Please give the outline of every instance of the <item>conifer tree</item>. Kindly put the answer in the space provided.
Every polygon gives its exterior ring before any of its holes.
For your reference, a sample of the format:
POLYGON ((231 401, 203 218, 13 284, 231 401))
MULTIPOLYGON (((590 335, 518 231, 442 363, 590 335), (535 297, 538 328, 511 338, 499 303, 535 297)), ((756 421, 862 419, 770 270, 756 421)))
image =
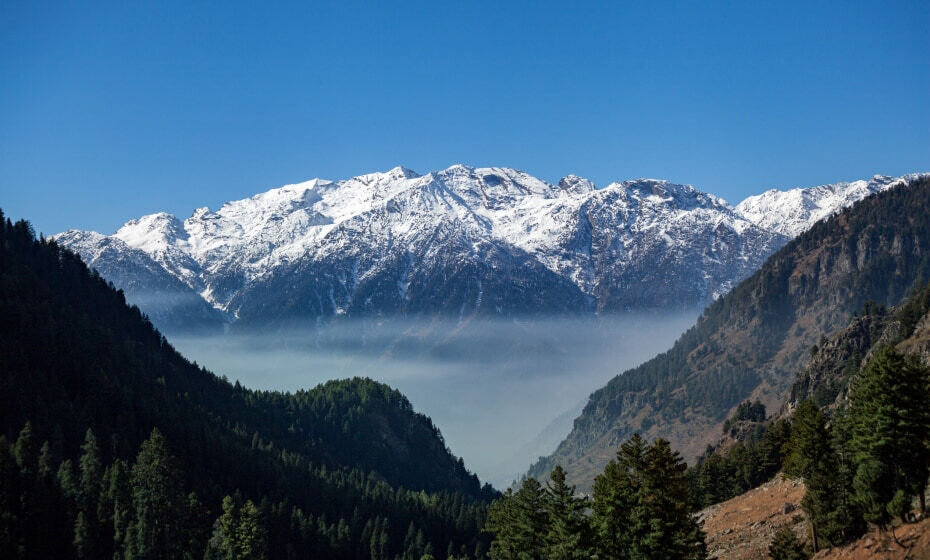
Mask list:
POLYGON ((606 558, 622 559, 630 558, 634 542, 642 531, 644 524, 642 513, 638 508, 640 504, 641 475, 645 467, 645 455, 648 443, 637 433, 621 445, 616 459, 609 462, 605 467, 604 472, 596 477, 593 486, 593 511, 592 520, 599 556, 606 558))
POLYGON ((930 439, 930 373, 914 359, 906 359, 892 347, 882 347, 857 376, 850 391, 851 404, 849 414, 851 438, 850 442, 858 468, 853 481, 855 502, 862 508, 865 520, 884 528, 894 516, 904 517, 909 507, 910 498, 924 494, 930 472, 930 449, 927 444, 930 439))
MULTIPOLYGON (((506 560, 528 558, 542 558, 545 553, 548 518, 545 490, 537 480, 528 477, 522 484, 520 489, 516 492, 509 491, 492 505, 489 511, 488 521, 485 530, 496 534, 489 553, 492 559, 506 560)), ((456 551, 452 547, 451 554, 456 551)))
POLYGON ((822 546, 836 541, 836 529, 831 522, 834 513, 837 509, 835 468, 837 461, 833 453, 831 438, 824 415, 810 399, 800 404, 795 411, 792 422, 792 436, 789 455, 786 461, 785 470, 787 475, 804 479, 807 489, 801 505, 809 517, 811 545, 814 552, 818 551, 822 546))
POLYGON ((79 460, 78 515, 75 523, 74 546, 78 558, 95 558, 100 556, 101 527, 98 518, 98 506, 102 476, 102 466, 96 439, 92 431, 88 428, 82 448, 82 453, 79 460))
POLYGON ((550 560, 567 560, 589 558, 591 554, 590 548, 588 523, 585 513, 587 505, 586 500, 575 496, 575 487, 567 485, 565 472, 561 466, 557 466, 550 475, 550 481, 546 484, 549 528, 546 537, 546 558, 550 560))
POLYGON ((125 546, 133 506, 130 485, 130 469, 124 460, 116 460, 106 468, 103 478, 100 505, 98 509, 98 516, 104 526, 103 531, 104 535, 109 535, 110 549, 115 560, 123 559, 123 550, 125 546))
POLYGON ((13 449, 13 453, 23 478, 28 479, 35 477, 38 467, 38 448, 33 433, 31 422, 26 422, 19 435, 13 449))
POLYGON ((640 492, 640 507, 648 521, 645 535, 641 542, 634 544, 634 549, 639 551, 638 557, 644 559, 700 559, 706 557, 706 548, 703 532, 692 514, 688 483, 685 474, 687 466, 678 452, 672 450, 668 441, 660 438, 655 440, 644 456, 645 468, 643 475, 643 486, 640 492))
POLYGON ((236 530, 237 560, 260 560, 264 558, 266 533, 259 510, 251 500, 247 500, 240 509, 238 523, 236 530))
POLYGON ((690 483, 686 474, 687 466, 677 452, 672 451, 669 442, 658 438, 650 447, 640 435, 636 434, 621 446, 616 461, 611 461, 602 475, 595 479, 593 511, 593 521, 597 535, 599 557, 638 560, 679 559, 701 559, 707 556, 703 533, 691 510, 693 500, 690 491, 690 483))
POLYGON ((182 512, 182 500, 180 476, 174 458, 169 454, 165 438, 156 427, 142 446, 131 472, 131 482, 134 513, 126 544, 126 558, 136 560, 164 560, 181 557, 181 529, 179 525, 182 512))
POLYGON ((773 541, 769 547, 769 553, 771 560, 807 560, 809 556, 794 531, 790 527, 786 526, 778 530, 774 536, 773 541))

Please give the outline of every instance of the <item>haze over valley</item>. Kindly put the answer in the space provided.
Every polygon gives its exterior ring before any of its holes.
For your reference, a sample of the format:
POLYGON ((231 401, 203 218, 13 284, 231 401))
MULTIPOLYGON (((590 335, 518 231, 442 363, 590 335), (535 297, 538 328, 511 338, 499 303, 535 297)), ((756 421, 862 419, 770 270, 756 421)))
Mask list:
POLYGON ((312 387, 327 380, 364 375, 402 390, 418 411, 429 415, 440 429, 454 454, 462 456, 481 479, 502 488, 524 473, 539 456, 554 452, 556 444, 568 434, 574 415, 564 418, 549 438, 551 448, 530 446, 551 421, 585 401, 589 394, 624 369, 635 366, 667 348, 695 319, 698 311, 673 313, 590 317, 477 318, 464 322, 444 320, 345 320, 320 328, 289 329, 268 334, 173 335, 168 338, 184 356, 252 389, 293 391, 312 387))

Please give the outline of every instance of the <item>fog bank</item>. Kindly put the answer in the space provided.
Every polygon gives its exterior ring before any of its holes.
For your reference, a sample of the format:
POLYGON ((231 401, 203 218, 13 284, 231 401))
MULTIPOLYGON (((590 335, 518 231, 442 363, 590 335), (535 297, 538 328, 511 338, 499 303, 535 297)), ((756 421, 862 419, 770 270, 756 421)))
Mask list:
POLYGON ((698 311, 664 315, 621 315, 605 317, 527 319, 482 319, 465 321, 345 320, 324 327, 300 328, 267 334, 236 334, 168 337, 181 353, 218 374, 252 388, 292 391, 337 378, 367 376, 397 388, 408 397, 417 411, 427 414, 441 430, 451 450, 484 480, 501 487, 520 474, 541 454, 550 452, 568 432, 581 402, 613 376, 667 349, 696 319, 698 311))

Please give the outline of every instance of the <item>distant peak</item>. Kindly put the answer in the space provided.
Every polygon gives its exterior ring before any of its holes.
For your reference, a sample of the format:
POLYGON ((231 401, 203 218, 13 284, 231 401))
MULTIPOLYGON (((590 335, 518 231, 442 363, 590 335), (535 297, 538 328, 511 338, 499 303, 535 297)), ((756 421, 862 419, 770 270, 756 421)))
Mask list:
POLYGON ((558 184, 558 187, 563 191, 573 194, 582 194, 594 191, 596 187, 594 183, 590 180, 573 174, 569 174, 561 179, 558 184))
POLYGON ((151 214, 145 215, 138 218, 129 220, 114 234, 119 237, 123 237, 129 235, 139 234, 145 232, 160 232, 164 234, 176 235, 183 231, 183 223, 173 214, 165 212, 158 212, 151 214))
POLYGON ((136 219, 132 219, 126 222, 126 225, 157 224, 162 223, 170 223, 179 222, 175 215, 167 212, 155 212, 157 213, 147 214, 136 219))
POLYGON ((467 173, 473 172, 475 168, 470 166, 459 163, 450 166, 444 171, 451 172, 469 172, 467 173))
POLYGON ((420 177, 420 174, 415 171, 410 169, 403 166, 396 166, 387 172, 387 175, 400 179, 401 178, 415 178, 420 177))
POLYGON ((626 181, 620 183, 625 189, 643 195, 668 196, 678 194, 690 194, 698 192, 691 184, 677 184, 664 179, 644 178, 639 178, 626 181))

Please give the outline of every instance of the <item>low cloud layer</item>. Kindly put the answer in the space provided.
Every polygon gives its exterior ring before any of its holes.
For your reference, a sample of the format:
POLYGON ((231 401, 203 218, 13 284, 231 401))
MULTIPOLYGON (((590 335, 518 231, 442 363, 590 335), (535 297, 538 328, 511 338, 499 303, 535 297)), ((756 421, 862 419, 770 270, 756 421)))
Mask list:
POLYGON ((509 482, 568 433, 575 411, 592 391, 602 386, 613 376, 667 349, 697 316, 697 311, 670 315, 628 315, 592 318, 498 319, 460 322, 442 321, 342 321, 329 326, 263 334, 232 334, 194 337, 173 336, 170 341, 187 357, 250 388, 292 391, 313 386, 330 379, 365 375, 400 389, 418 410, 430 416, 441 430, 453 452, 464 457, 467 466, 485 480, 500 486, 509 482))

